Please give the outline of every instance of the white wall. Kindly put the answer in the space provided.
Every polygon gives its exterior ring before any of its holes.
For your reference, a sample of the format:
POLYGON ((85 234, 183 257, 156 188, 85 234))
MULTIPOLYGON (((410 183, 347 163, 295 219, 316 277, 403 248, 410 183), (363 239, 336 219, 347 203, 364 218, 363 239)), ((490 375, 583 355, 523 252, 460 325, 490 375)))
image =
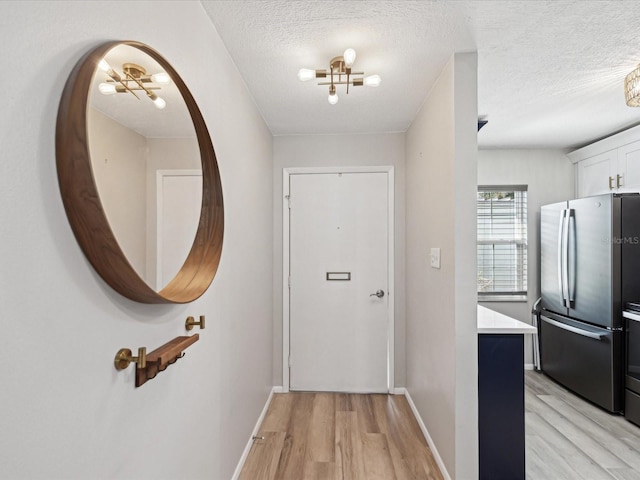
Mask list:
POLYGON ((75 479, 104 478, 229 480, 272 386, 272 290, 268 287, 273 280, 272 138, 217 34, 199 2, 40 2, 0 2, 1 53, 4 65, 20 72, 1 77, 0 143, 3 157, 0 163, 0 229, 0 301, 3 347, 0 351, 0 477, 8 479, 75 479), (136 39, 156 48, 178 70, 198 102, 213 139, 221 170, 225 204, 225 241, 220 268, 211 288, 199 300, 187 305, 142 305, 115 294, 94 272, 75 241, 62 207, 55 169, 55 127, 58 104, 65 81, 77 60, 92 47, 111 39, 136 39), (139 389, 134 388, 133 366, 122 372, 115 371, 112 359, 119 348, 146 346, 151 350, 179 335, 185 335, 184 322, 188 315, 207 315, 207 327, 185 357, 139 389))
POLYGON ((273 385, 282 385, 282 204, 283 199, 282 180, 282 170, 287 167, 348 166, 372 166, 391 165, 395 167, 395 331, 395 370, 394 374, 396 386, 405 386, 405 251, 405 153, 403 133, 343 135, 303 135, 274 137, 274 170, 273 175, 274 239, 273 245, 274 263, 274 337, 273 346, 274 352, 273 385))
POLYGON ((111 228, 129 262, 140 276, 144 276, 147 262, 146 255, 147 232, 146 223, 147 202, 146 195, 146 174, 148 153, 147 139, 138 133, 122 125, 95 108, 89 107, 87 111, 88 130, 90 137, 89 147, 94 178, 100 199, 111 228))
MULTIPOLYGON (((528 203, 528 293, 526 302, 482 302, 482 305, 527 323, 531 323, 531 310, 540 293, 539 274, 540 260, 539 240, 540 236, 540 206, 574 198, 574 166, 566 156, 564 150, 547 150, 531 149, 529 150, 479 150, 478 155, 478 185, 528 185, 527 199, 528 203)), ((533 364, 531 342, 527 340, 525 344, 525 364, 533 364)))
POLYGON ((406 316, 407 388, 452 479, 476 479, 478 474, 477 419, 477 353, 475 240, 476 236, 475 203, 476 194, 477 106, 476 81, 477 58, 475 53, 453 54, 406 134, 406 253, 407 295, 406 316), (441 248, 441 269, 429 268, 429 254, 432 247, 441 248))

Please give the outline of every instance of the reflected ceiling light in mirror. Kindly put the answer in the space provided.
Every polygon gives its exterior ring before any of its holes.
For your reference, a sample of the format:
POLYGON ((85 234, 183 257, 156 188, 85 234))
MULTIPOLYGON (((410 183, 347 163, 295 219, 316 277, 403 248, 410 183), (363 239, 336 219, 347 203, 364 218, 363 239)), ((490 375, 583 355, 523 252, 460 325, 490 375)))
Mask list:
POLYGON ((160 84, 167 85, 171 83, 171 80, 169 76, 166 72, 162 72, 151 75, 151 78, 152 82, 160 84))
POLYGON ((364 78, 364 72, 360 72, 352 71, 352 66, 356 58, 356 53, 354 49, 348 47, 342 56, 334 57, 330 62, 330 68, 328 73, 326 69, 313 70, 304 68, 299 70, 298 75, 299 80, 306 81, 316 78, 325 78, 329 77, 329 81, 318 82, 318 85, 325 86, 329 86, 329 93, 328 100, 330 104, 334 105, 339 101, 336 92, 336 85, 346 85, 346 93, 349 94, 349 85, 358 86, 379 87, 382 78, 378 75, 372 75, 364 78))
POLYGON ((166 106, 166 101, 157 95, 153 90, 160 90, 160 85, 165 85, 170 84, 171 80, 169 75, 165 72, 159 72, 152 75, 148 75, 144 67, 133 63, 126 63, 122 65, 123 74, 121 75, 114 70, 105 59, 101 59, 98 65, 99 69, 105 72, 108 76, 105 82, 99 84, 98 88, 101 94, 105 95, 109 95, 117 93, 130 93, 140 100, 140 97, 134 92, 142 90, 158 109, 164 109, 166 106))

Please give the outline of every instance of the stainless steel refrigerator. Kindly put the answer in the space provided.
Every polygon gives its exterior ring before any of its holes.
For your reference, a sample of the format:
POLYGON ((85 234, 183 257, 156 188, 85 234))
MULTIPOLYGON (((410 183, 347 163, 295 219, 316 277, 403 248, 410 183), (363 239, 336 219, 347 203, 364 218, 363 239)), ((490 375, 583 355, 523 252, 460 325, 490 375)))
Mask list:
POLYGON ((621 314, 626 301, 640 301, 640 194, 607 194, 548 205, 541 208, 541 304, 539 335, 541 369, 548 375, 577 394, 610 411, 622 413, 624 409, 625 322, 621 314))

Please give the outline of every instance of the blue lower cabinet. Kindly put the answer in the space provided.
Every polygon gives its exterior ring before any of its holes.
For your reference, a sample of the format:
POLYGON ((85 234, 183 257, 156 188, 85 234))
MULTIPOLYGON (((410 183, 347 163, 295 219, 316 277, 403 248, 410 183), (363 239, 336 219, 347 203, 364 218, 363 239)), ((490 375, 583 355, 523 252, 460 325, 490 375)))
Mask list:
POLYGON ((525 479, 525 428, 524 405, 524 334, 478 334, 478 395, 479 447, 479 479, 484 480, 512 480, 525 479))

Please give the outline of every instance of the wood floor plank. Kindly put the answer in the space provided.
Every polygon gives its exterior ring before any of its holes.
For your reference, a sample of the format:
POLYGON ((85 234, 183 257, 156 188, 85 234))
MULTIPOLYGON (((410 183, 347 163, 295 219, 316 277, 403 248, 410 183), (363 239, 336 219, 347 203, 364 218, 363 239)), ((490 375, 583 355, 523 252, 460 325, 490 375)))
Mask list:
POLYGON ((397 480, 393 463, 390 454, 385 434, 377 433, 365 433, 363 436, 363 454, 366 476, 366 480, 397 480))
POLYGON ((611 474, 615 479, 620 480, 640 480, 640 472, 637 471, 631 468, 623 468, 619 469, 611 469, 609 470, 611 474))
POLYGON ((397 424, 400 422, 399 414, 391 396, 380 395, 372 397, 372 405, 375 419, 381 433, 386 435, 388 445, 396 476, 398 480, 413 480, 420 477, 413 475, 405 460, 409 456, 408 445, 411 441, 410 434, 410 430, 406 424, 402 426, 397 424), (399 433, 402 431, 409 434, 405 437, 399 433))
POLYGON ((335 407, 336 411, 353 411, 353 408, 351 398, 352 395, 347 393, 337 393, 336 396, 336 402, 335 407))
POLYGON ((536 451, 537 455, 543 460, 546 465, 546 469, 553 471, 554 479, 577 480, 584 480, 565 460, 562 456, 557 453, 551 446, 537 435, 526 435, 526 442, 530 451, 536 451))
POLYGON ((619 437, 626 436, 625 433, 631 437, 637 437, 640 432, 637 427, 629 422, 622 416, 610 413, 577 396, 545 375, 537 372, 530 371, 525 373, 526 385, 543 390, 540 394, 554 395, 564 401, 602 427, 619 437))
MULTIPOLYGON (((293 396, 291 412, 281 456, 276 474, 277 480, 297 480, 303 477, 304 471, 304 465, 306 454, 306 442, 310 420, 309 412, 311 412, 315 395, 311 393, 297 393, 293 392, 288 394, 293 396)), ((263 480, 257 478, 251 480, 263 480)))
POLYGON ((254 442, 249 455, 240 476, 240 480, 254 480, 258 479, 265 480, 277 480, 276 474, 281 453, 283 448, 285 436, 285 432, 267 432, 260 435, 265 437, 265 439, 254 442))
POLYGON ((309 461, 305 463, 304 473, 301 480, 338 480, 336 477, 336 464, 333 462, 317 462, 309 461))
POLYGON ((439 469, 405 397, 400 395, 389 396, 385 395, 372 396, 375 419, 381 433, 386 434, 390 453, 398 480, 406 480, 441 479, 442 477, 439 469))
MULTIPOLYGON (((527 453, 525 459, 525 476, 526 480, 540 480, 548 478, 547 466, 542 458, 538 454, 527 446, 527 453)), ((526 436, 527 440, 530 437, 526 436)))
POLYGON ((279 393, 281 394, 274 394, 271 401, 267 412, 260 428, 261 431, 270 432, 286 432, 290 419, 291 403, 294 397, 292 395, 279 393))
POLYGON ((362 436, 367 433, 380 433, 375 419, 371 395, 357 394, 359 395, 352 395, 351 398, 355 408, 358 413, 359 426, 362 436))
POLYGON ((306 455, 305 461, 320 462, 333 462, 335 458, 335 394, 327 393, 316 393, 314 399, 308 429, 306 455))
POLYGON ((539 415, 533 412, 526 412, 525 418, 526 431, 528 435, 537 437, 530 439, 527 436, 527 456, 534 450, 541 458, 547 458, 543 451, 552 451, 552 457, 557 455, 565 462, 580 479, 601 480, 612 480, 612 476, 603 468, 596 463, 573 443, 548 423, 539 415), (544 443, 549 448, 544 448, 540 447, 540 443, 544 443))
POLYGON ((637 461, 636 452, 640 451, 640 429, 626 420, 622 416, 611 414, 579 397, 539 372, 525 372, 525 395, 527 444, 526 459, 526 480, 544 480, 561 478, 562 473, 555 470, 556 464, 538 451, 542 442, 561 455, 567 464, 579 474, 581 479, 600 478, 603 469, 612 478, 620 480, 640 480, 640 469, 629 466, 627 462, 635 465, 637 461), (569 444, 573 445, 580 453, 571 453, 572 449, 569 444))
POLYGON ((637 451, 640 451, 640 427, 639 430, 638 435, 632 437, 626 436, 620 437, 620 440, 624 442, 626 444, 631 448, 637 451))
POLYGON ((541 396, 533 396, 526 399, 528 409, 538 414, 575 445, 603 468, 623 468, 627 466, 624 462, 607 450, 602 448, 602 445, 592 438, 587 435, 580 427, 566 418, 540 399, 541 396))
POLYGON ((427 448, 429 448, 426 440, 418 422, 414 415, 410 405, 407 399, 404 395, 398 395, 394 397, 394 402, 398 409, 402 418, 406 418, 409 424, 413 436, 419 440, 420 444, 427 448))
POLYGON ((531 390, 535 394, 550 394, 548 386, 543 382, 539 382, 538 379, 540 377, 544 377, 542 373, 530 371, 526 371, 525 374, 525 388, 531 390))
POLYGON ((546 395, 548 396, 538 396, 541 400, 549 405, 568 420, 580 425, 585 434, 600 444, 602 448, 607 450, 622 460, 627 466, 631 466, 636 470, 640 471, 640 452, 630 447, 624 442, 617 438, 607 430, 602 428, 586 416, 577 411, 573 407, 562 400, 554 396, 546 395))
POLYGON ((408 401, 405 396, 395 396, 394 400, 401 414, 402 418, 406 418, 412 433, 417 442, 413 444, 413 454, 408 456, 405 460, 414 474, 417 476, 416 463, 419 462, 428 479, 438 480, 443 478, 442 474, 421 429, 408 401))
POLYGON ((358 425, 357 411, 337 411, 335 433, 336 434, 335 445, 336 463, 342 473, 342 480, 366 480, 366 476, 364 468, 363 445, 358 425))

